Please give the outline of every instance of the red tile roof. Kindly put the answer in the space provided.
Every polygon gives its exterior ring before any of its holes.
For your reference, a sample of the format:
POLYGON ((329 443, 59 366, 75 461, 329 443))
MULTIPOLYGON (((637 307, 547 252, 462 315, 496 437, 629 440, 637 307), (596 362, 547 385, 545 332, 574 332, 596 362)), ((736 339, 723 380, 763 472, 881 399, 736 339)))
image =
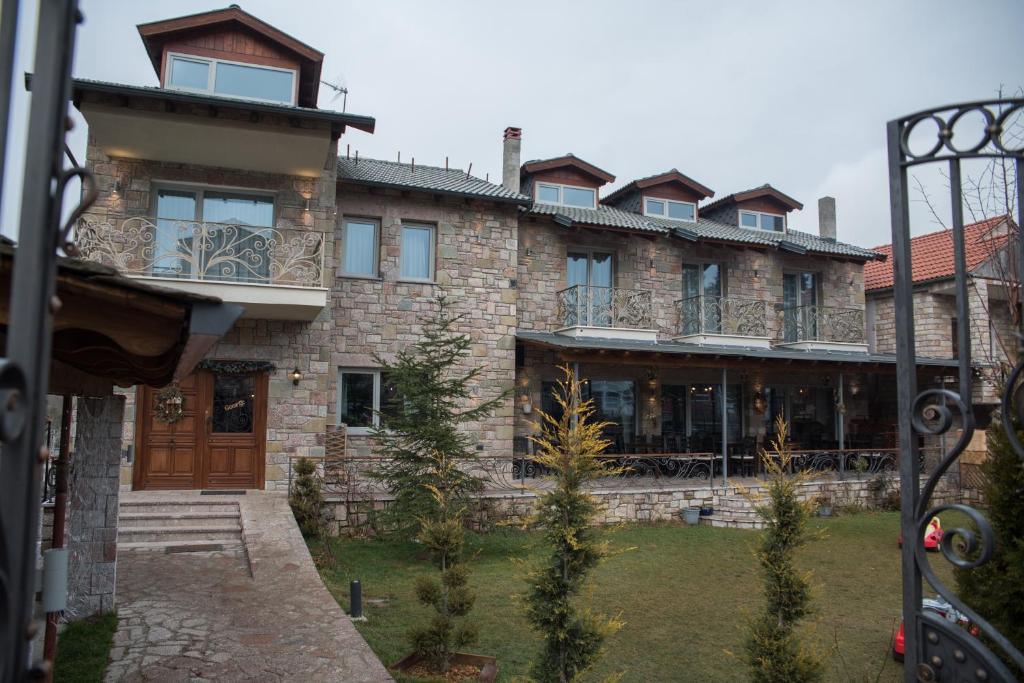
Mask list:
MULTIPOLYGON (((942 230, 914 237, 911 241, 912 263, 912 280, 916 283, 952 277, 955 273, 952 234, 949 229, 942 230)), ((1007 216, 1000 216, 964 226, 967 270, 972 270, 992 256, 1006 241, 1008 230, 995 230, 1006 221, 1007 216)), ((864 283, 865 291, 893 288, 894 283, 892 253, 892 244, 887 244, 871 249, 886 256, 885 260, 867 261, 864 268, 864 283)))

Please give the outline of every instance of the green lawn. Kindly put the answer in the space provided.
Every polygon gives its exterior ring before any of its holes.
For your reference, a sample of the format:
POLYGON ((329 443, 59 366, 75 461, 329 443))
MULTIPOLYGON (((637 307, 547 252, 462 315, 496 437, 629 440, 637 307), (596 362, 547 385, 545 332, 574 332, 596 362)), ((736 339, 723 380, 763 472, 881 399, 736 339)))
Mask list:
MULTIPOLYGON (((607 653, 588 680, 598 681, 615 672, 624 672, 623 681, 735 681, 746 679, 742 648, 746 618, 762 604, 754 549, 760 533, 662 524, 629 526, 606 532, 615 553, 594 572, 594 591, 583 598, 595 610, 620 617, 626 624, 607 644, 607 653)), ((826 535, 801 551, 801 566, 811 571, 816 613, 808 633, 827 653, 828 681, 896 681, 900 670, 890 657, 891 638, 901 608, 897 513, 864 513, 813 522, 826 535)), ((347 609, 349 580, 361 579, 367 621, 357 627, 387 665, 409 652, 406 634, 410 625, 428 619, 428 611, 415 602, 412 586, 416 576, 432 570, 416 544, 390 541, 335 539, 331 541, 333 561, 320 563, 325 582, 343 607, 347 609)), ((469 650, 498 657, 501 682, 525 675, 539 643, 526 624, 517 600, 524 588, 520 570, 511 559, 538 557, 537 536, 513 530, 502 530, 471 538, 473 553, 471 581, 478 597, 473 616, 481 630, 481 641, 469 650)), ((945 580, 949 579, 948 563, 933 554, 933 564, 945 580)), ((314 556, 325 557, 322 548, 314 547, 314 556)))
POLYGON ((54 680, 62 682, 87 683, 102 682, 118 621, 116 614, 107 614, 70 623, 59 636, 57 646, 57 659, 54 671, 54 680))

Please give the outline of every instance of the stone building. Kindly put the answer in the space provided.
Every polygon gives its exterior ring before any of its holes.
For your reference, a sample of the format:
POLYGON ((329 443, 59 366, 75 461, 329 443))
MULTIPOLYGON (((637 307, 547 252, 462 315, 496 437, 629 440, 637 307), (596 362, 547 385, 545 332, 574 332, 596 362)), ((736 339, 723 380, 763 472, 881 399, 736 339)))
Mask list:
MULTIPOLYGON (((755 450, 772 434, 775 415, 790 420, 798 447, 810 454, 831 454, 832 468, 845 466, 844 448, 884 451, 893 444, 894 355, 869 349, 865 334, 864 268, 885 254, 837 242, 834 199, 820 199, 818 235, 797 230, 788 223, 802 203, 767 184, 717 199, 713 190, 675 168, 607 190, 614 175, 573 155, 521 163, 522 130, 505 129, 501 185, 453 168, 359 158, 346 136, 375 132, 374 118, 316 108, 322 53, 235 7, 138 26, 160 84, 155 87, 75 80, 74 101, 89 125, 88 163, 99 181, 100 199, 79 224, 79 243, 85 255, 133 277, 243 305, 245 314, 180 385, 187 418, 169 425, 154 414, 157 397, 148 387, 128 392, 123 437, 135 454, 124 463, 122 484, 134 488, 286 488, 293 459, 339 455, 373 462, 369 431, 388 386, 379 361, 418 339, 421 321, 442 294, 451 300, 473 345, 468 363, 483 365, 473 400, 508 394, 496 414, 471 428, 480 456, 504 476, 525 477, 537 409, 550 409, 550 390, 562 364, 578 367, 601 416, 614 424, 607 434, 615 453, 665 456, 652 473, 691 471, 704 478, 754 472, 755 450)), ((925 376, 952 362, 923 358, 925 376)))

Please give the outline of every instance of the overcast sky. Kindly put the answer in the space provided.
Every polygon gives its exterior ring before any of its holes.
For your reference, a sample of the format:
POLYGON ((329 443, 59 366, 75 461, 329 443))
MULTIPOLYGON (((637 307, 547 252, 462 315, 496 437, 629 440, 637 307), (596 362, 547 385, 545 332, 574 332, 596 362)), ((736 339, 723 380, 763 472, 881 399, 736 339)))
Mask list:
MULTIPOLYGON (((768 182, 806 205, 789 222, 795 228, 817 231, 816 198, 827 193, 836 197, 840 240, 866 246, 890 242, 884 131, 886 120, 934 105, 992 97, 1001 84, 1012 90, 1024 85, 1023 3, 1018 0, 915 0, 744 2, 483 2, 244 0, 241 8, 326 53, 323 76, 349 88, 348 111, 377 117, 377 133, 350 132, 341 139, 362 155, 394 160, 398 151, 422 164, 473 166, 473 173, 500 182, 502 129, 511 124, 523 128, 523 160, 572 153, 616 175, 616 185, 674 167, 723 195, 768 182)), ((226 0, 82 0, 86 21, 80 30, 74 75, 129 84, 156 85, 158 80, 138 37, 135 25, 225 6, 226 0)), ((23 0, 17 73, 31 70, 36 3, 23 0)), ((23 94, 16 101, 11 133, 11 165, 22 164, 28 100, 23 94)), ((13 173, 5 189, 4 233, 13 234, 12 187, 21 177, 13 173)), ((69 141, 80 161, 85 155, 84 121, 69 141)), ((914 208, 914 233, 935 229, 919 206, 914 208)), ((324 87, 319 106, 340 109, 341 103, 324 87)))

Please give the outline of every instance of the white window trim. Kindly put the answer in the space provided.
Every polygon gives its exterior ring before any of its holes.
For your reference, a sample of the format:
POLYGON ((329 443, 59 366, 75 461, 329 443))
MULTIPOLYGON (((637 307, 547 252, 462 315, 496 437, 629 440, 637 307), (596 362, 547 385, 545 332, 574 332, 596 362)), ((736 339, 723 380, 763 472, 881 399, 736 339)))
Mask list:
POLYGON ((337 275, 343 277, 369 279, 380 279, 380 255, 381 223, 380 219, 357 216, 342 217, 341 228, 340 253, 337 275), (347 234, 347 227, 349 222, 370 223, 374 225, 374 237, 373 272, 369 274, 365 273, 350 273, 345 270, 345 254, 347 234))
POLYGON ((434 283, 436 274, 436 245, 437 233, 436 226, 426 223, 402 222, 399 229, 399 248, 398 279, 403 282, 426 283, 434 283), (426 278, 417 278, 403 275, 401 271, 401 258, 403 246, 403 238, 404 228, 412 228, 427 229, 430 231, 428 268, 430 275, 426 278))
POLYGON ((375 368, 341 367, 338 371, 336 405, 336 425, 341 426, 341 420, 343 400, 343 377, 347 374, 373 375, 372 406, 373 411, 372 420, 372 427, 356 427, 346 426, 348 435, 368 435, 372 433, 372 429, 379 426, 380 422, 381 378, 381 371, 375 368))
POLYGON ((158 219, 158 207, 159 191, 164 190, 193 193, 195 197, 195 210, 194 221, 198 223, 212 223, 223 224, 215 221, 207 221, 202 215, 203 200, 206 192, 241 195, 265 198, 269 199, 272 205, 272 220, 270 226, 245 226, 248 227, 268 229, 277 227, 278 209, 276 193, 232 186, 221 186, 198 183, 163 181, 154 179, 152 183, 151 202, 153 219, 158 219))
POLYGON ((167 56, 163 81, 165 89, 186 92, 202 93, 225 98, 279 104, 296 105, 298 88, 298 72, 294 69, 290 69, 260 64, 205 57, 184 53, 168 52, 167 56), (223 63, 273 71, 285 72, 292 75, 292 91, 290 101, 286 102, 281 100, 239 96, 215 92, 216 63, 223 63), (207 63, 208 67, 208 75, 207 88, 203 89, 172 85, 170 81, 172 63, 174 58, 179 58, 187 61, 207 63))
POLYGON ((551 205, 564 206, 572 208, 596 208, 598 200, 598 190, 595 188, 565 184, 556 183, 537 180, 534 184, 534 192, 535 202, 551 205), (569 188, 583 190, 592 192, 594 197, 594 204, 589 207, 583 207, 573 204, 567 204, 562 201, 563 193, 563 188, 569 188), (539 189, 541 185, 549 187, 557 188, 559 193, 559 201, 553 203, 539 199, 539 189))
POLYGON ((656 217, 679 222, 693 223, 697 222, 697 207, 696 203, 686 201, 670 199, 647 195, 642 196, 643 206, 643 215, 647 216, 656 217), (671 218, 668 214, 668 205, 673 203, 676 204, 689 205, 693 210, 693 219, 677 218, 671 218), (665 205, 665 214, 660 214, 649 213, 647 210, 647 200, 663 202, 665 205))
POLYGON ((767 212, 747 210, 739 209, 737 217, 737 226, 749 230, 754 230, 779 234, 787 233, 788 225, 787 217, 783 214, 778 214, 767 212), (783 226, 783 231, 765 230, 762 226, 761 216, 770 216, 782 218, 783 226), (753 215, 757 217, 757 228, 742 225, 742 220, 743 214, 753 215))

